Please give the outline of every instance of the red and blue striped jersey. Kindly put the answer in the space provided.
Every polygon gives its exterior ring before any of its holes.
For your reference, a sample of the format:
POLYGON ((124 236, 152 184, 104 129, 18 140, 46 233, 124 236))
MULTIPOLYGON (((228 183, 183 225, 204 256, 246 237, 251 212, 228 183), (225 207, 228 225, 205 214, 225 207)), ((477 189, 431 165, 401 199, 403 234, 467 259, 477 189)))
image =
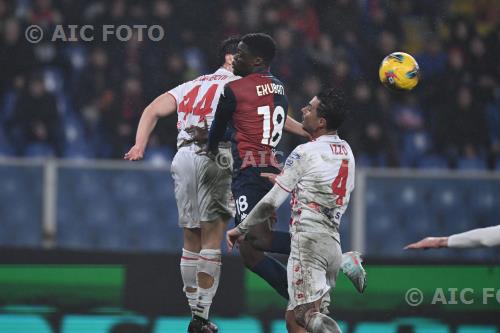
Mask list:
POLYGON ((214 150, 222 139, 228 125, 231 134, 234 163, 234 170, 241 169, 253 166, 258 167, 278 166, 273 149, 280 141, 288 110, 288 102, 283 84, 268 71, 251 74, 240 79, 227 83, 218 104, 209 137, 209 149, 214 150))

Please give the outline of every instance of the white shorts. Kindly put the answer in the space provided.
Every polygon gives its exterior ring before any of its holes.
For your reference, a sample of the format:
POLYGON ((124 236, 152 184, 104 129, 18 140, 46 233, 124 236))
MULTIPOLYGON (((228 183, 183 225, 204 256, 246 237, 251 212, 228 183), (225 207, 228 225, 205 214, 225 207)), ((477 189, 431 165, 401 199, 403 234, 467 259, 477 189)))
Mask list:
POLYGON ((202 156, 195 153, 201 148, 195 145, 179 148, 171 164, 171 171, 175 186, 175 195, 178 209, 179 219, 179 226, 185 228, 200 228, 200 222, 210 222, 220 218, 228 219, 234 215, 234 205, 231 194, 231 176, 232 164, 231 153, 229 149, 220 149, 220 153, 225 155, 229 162, 228 168, 221 168, 213 161, 206 156, 202 156))
POLYGON ((319 233, 297 232, 292 236, 291 245, 291 253, 288 260, 287 268, 289 301, 287 310, 292 310, 299 305, 312 303, 322 298, 325 294, 329 293, 330 289, 335 287, 336 280, 342 261, 342 254, 340 245, 333 236, 325 233, 319 233))

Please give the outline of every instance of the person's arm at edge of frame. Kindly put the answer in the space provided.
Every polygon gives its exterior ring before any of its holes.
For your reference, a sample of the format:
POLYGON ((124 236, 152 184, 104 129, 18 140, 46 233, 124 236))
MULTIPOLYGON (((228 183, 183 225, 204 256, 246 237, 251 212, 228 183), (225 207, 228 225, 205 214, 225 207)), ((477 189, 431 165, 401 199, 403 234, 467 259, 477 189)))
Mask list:
POLYGON ((287 115, 284 128, 287 132, 303 137, 304 137, 309 141, 313 140, 312 139, 311 135, 306 131, 303 128, 302 123, 301 123, 294 119, 289 115, 287 115))
POLYGON ((469 248, 485 246, 484 247, 500 246, 500 225, 497 226, 475 229, 458 234, 456 234, 446 237, 428 237, 414 243, 408 245, 403 249, 417 249, 440 248, 469 248))
POLYGON ((155 127, 159 118, 165 117, 177 111, 177 103, 174 97, 168 92, 167 92, 159 96, 144 109, 139 122, 136 134, 135 144, 124 156, 124 160, 137 161, 142 159, 151 133, 155 127))

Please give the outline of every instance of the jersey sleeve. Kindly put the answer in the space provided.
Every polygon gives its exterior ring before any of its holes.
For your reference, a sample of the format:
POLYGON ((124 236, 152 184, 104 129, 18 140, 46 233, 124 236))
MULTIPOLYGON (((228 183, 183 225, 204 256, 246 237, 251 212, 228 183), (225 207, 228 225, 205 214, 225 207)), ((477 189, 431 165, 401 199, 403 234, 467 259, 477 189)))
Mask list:
POLYGON ((484 246, 489 247, 496 246, 500 246, 500 225, 490 227, 471 230, 460 234, 451 235, 448 240, 448 247, 453 248, 466 248, 484 246))
POLYGON ((305 165, 304 161, 305 157, 305 150, 303 146, 304 145, 300 145, 291 152, 286 161, 283 170, 280 175, 276 176, 276 184, 280 186, 283 189, 288 192, 292 192, 294 188, 298 182, 305 172, 305 165))
POLYGON ((173 96, 176 101, 177 105, 178 106, 184 97, 184 95, 188 86, 192 83, 189 82, 186 82, 175 87, 168 91, 169 94, 173 96))
POLYGON ((208 143, 208 147, 210 151, 215 151, 217 148, 220 141, 222 141, 225 136, 227 126, 231 119, 236 108, 236 99, 234 94, 230 87, 226 84, 224 91, 219 100, 212 124, 210 128, 208 143))

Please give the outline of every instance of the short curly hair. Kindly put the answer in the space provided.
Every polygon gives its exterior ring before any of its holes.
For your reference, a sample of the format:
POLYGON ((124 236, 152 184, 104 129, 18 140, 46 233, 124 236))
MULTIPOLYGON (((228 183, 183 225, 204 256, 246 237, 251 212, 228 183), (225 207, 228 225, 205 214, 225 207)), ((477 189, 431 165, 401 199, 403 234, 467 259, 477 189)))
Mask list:
POLYGON ((274 58, 276 53, 276 43, 272 37, 264 33, 251 33, 242 37, 241 41, 247 45, 252 55, 257 56, 262 58, 266 64, 270 64, 274 58))
POLYGON ((327 130, 336 130, 340 127, 347 117, 349 113, 347 106, 347 101, 346 96, 344 92, 338 89, 333 89, 323 89, 317 96, 320 102, 317 111, 318 116, 324 118, 327 123, 327 130))

